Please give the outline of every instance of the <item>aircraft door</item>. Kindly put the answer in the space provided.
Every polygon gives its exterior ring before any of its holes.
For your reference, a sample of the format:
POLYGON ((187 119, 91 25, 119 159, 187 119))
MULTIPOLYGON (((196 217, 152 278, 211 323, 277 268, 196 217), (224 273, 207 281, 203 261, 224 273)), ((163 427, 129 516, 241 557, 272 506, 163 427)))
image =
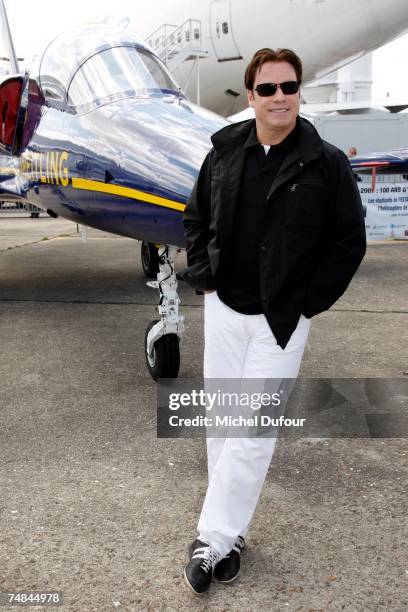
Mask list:
POLYGON ((0 148, 1 152, 14 155, 19 147, 22 125, 24 121, 24 111, 21 107, 22 94, 25 83, 25 77, 21 76, 12 76, 4 80, 0 86, 0 148))
POLYGON ((211 38, 215 54, 218 61, 227 61, 231 60, 242 59, 242 57, 235 42, 232 29, 230 4, 232 0, 213 0, 210 6, 210 24, 211 38))

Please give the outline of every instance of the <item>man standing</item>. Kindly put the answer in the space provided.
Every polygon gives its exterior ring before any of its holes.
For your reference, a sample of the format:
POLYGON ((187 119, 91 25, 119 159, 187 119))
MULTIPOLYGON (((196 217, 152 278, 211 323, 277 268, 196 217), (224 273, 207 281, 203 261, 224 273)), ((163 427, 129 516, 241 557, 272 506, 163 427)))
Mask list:
MULTIPOLYGON (((204 379, 297 378, 309 331, 311 317, 330 308, 344 292, 364 257, 366 246, 364 219, 360 196, 347 158, 343 152, 321 139, 312 124, 299 116, 302 63, 292 50, 266 48, 256 52, 245 72, 248 101, 255 111, 255 119, 226 126, 212 136, 213 147, 205 158, 184 214, 188 267, 181 275, 197 292, 204 292, 205 345, 204 356, 204 379)), ((240 567, 240 554, 274 451, 276 438, 207 438, 208 475, 209 482, 198 525, 198 538, 189 546, 189 561, 183 573, 187 584, 197 594, 207 590, 213 576, 222 582, 230 582, 237 577, 240 567)))

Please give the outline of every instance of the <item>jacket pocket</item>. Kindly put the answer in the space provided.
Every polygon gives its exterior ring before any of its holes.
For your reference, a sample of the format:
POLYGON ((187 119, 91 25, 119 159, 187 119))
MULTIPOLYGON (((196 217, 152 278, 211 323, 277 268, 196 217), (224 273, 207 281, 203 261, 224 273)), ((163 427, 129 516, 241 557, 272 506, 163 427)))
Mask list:
POLYGON ((178 273, 178 278, 186 282, 194 289, 201 291, 215 288, 215 280, 211 268, 209 260, 199 261, 190 266, 178 273))
POLYGON ((211 176, 210 190, 211 212, 211 223, 214 228, 217 220, 220 214, 221 187, 221 179, 219 175, 211 176))
POLYGON ((319 183, 304 182, 302 183, 293 183, 288 188, 288 193, 285 226, 316 227, 321 226, 325 220, 324 189, 324 185, 319 183))

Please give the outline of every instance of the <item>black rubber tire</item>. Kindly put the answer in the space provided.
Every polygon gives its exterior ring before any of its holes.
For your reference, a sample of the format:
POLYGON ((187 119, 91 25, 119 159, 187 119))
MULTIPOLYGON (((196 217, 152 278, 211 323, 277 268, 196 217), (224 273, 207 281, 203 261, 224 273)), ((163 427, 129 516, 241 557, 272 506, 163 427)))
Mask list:
POLYGON ((152 278, 156 279, 157 275, 159 271, 159 258, 158 251, 157 247, 153 244, 148 242, 142 242, 141 247, 141 256, 142 268, 144 273, 147 278, 152 278))
POLYGON ((159 320, 153 320, 147 326, 145 334, 145 354, 147 367, 151 376, 155 381, 159 378, 177 378, 179 372, 180 362, 180 356, 179 337, 175 334, 166 334, 159 338, 154 345, 154 364, 150 363, 147 352, 147 337, 150 330, 159 320))

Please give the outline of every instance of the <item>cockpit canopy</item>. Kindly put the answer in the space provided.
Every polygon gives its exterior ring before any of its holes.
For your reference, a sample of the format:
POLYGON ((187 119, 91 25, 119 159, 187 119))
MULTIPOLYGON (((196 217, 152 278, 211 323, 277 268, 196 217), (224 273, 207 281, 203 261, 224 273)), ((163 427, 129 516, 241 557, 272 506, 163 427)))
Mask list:
POLYGON ((96 106, 115 99, 132 96, 160 96, 171 93, 179 94, 179 88, 165 66, 149 49, 147 45, 143 44, 135 37, 124 30, 104 25, 94 24, 76 27, 62 34, 53 40, 39 59, 32 75, 36 77, 46 99, 50 102, 54 101, 71 107, 96 106))

